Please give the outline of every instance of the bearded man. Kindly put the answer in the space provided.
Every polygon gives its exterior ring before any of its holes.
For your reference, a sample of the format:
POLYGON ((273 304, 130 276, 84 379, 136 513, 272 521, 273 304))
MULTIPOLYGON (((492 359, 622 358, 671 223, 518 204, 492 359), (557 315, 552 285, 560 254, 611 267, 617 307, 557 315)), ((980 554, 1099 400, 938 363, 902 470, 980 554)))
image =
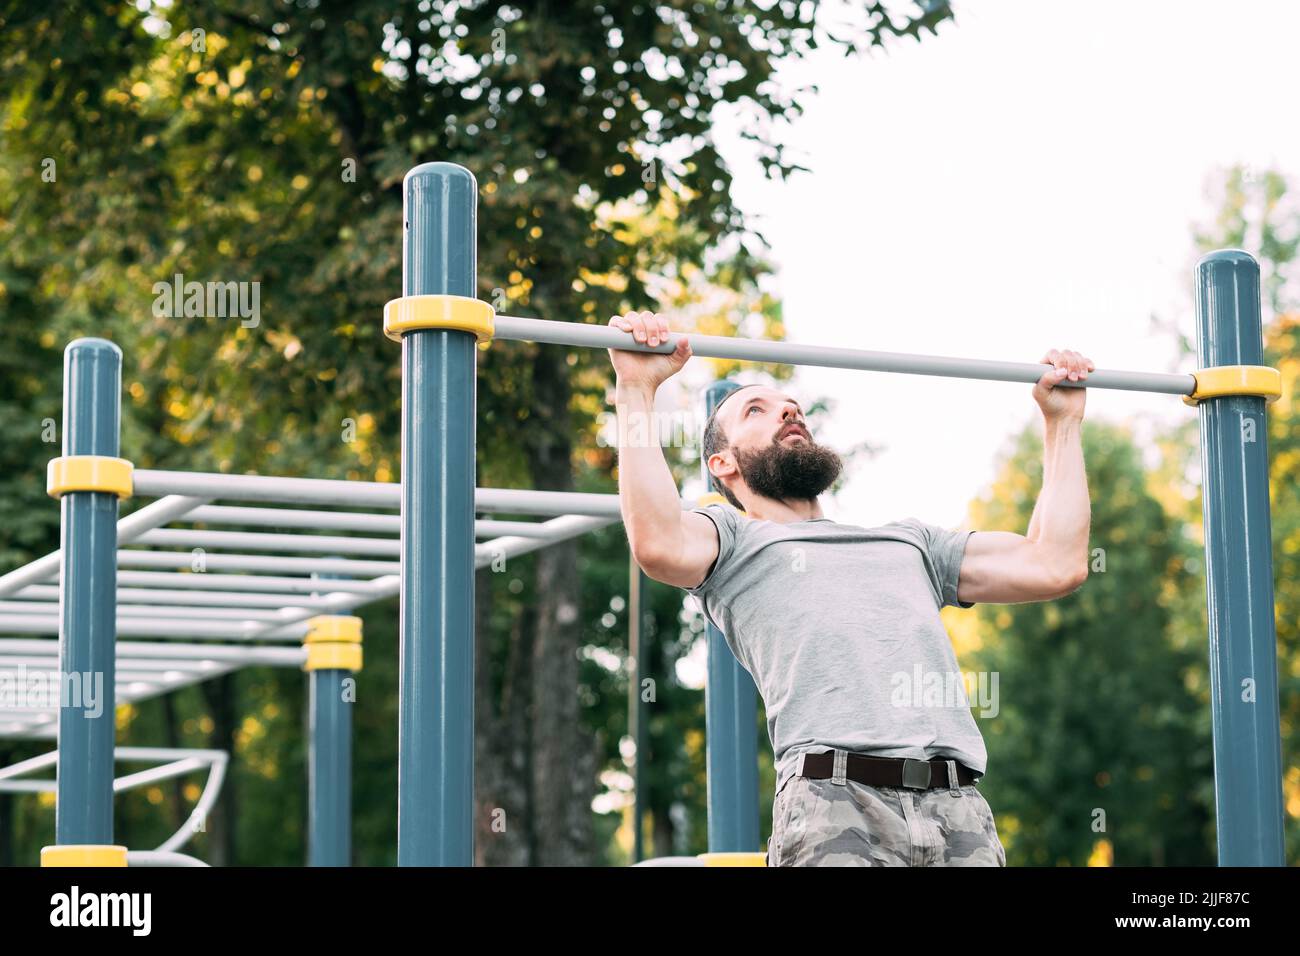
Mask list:
MULTIPOLYGON (((634 559, 648 576, 692 593, 755 682, 764 703, 777 774, 767 865, 1005 866, 1005 855, 989 805, 976 785, 986 771, 987 753, 963 687, 952 644, 939 613, 942 606, 1049 601, 1072 593, 1086 580, 1090 507, 1081 443, 1086 389, 1056 387, 1062 380, 1085 381, 1093 363, 1076 352, 1051 350, 1041 360, 1051 366, 1033 389, 1046 429, 1043 486, 1026 532, 952 531, 910 517, 872 528, 826 518, 819 499, 842 472, 839 455, 814 441, 799 403, 779 389, 751 384, 729 394, 714 410, 704 430, 701 454, 727 502, 686 510, 658 442, 628 442, 621 427, 618 478, 622 516, 634 559), (938 696, 905 692, 935 675, 959 693, 938 696)), ((620 414, 651 418, 657 388, 690 360, 689 337, 681 336, 671 354, 610 350, 620 414)), ((642 312, 613 317, 609 324, 652 348, 670 340, 668 322, 656 313, 642 312)))

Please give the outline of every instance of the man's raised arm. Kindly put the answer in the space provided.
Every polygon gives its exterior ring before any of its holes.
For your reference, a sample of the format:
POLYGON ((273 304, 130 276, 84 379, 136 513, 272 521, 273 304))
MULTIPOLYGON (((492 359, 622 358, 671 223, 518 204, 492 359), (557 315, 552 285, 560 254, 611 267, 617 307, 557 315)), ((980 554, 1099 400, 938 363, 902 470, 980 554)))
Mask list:
MULTIPOLYGON (((612 349, 608 351, 616 374, 615 396, 618 431, 618 474, 621 511, 632 554, 645 573, 656 580, 680 587, 691 587, 702 583, 718 554, 717 532, 711 520, 701 514, 682 511, 680 495, 658 440, 658 430, 653 427, 654 398, 659 385, 682 368, 690 356, 690 346, 683 335, 672 354, 643 353, 612 349)), ((670 337, 666 320, 648 311, 611 318, 610 326, 632 333, 638 342, 658 346, 670 337)))
POLYGON ((1085 380, 1094 363, 1077 352, 1050 350, 1042 361, 1053 366, 1034 388, 1034 397, 1042 409, 1044 422, 1044 472, 1042 488, 1025 536, 1009 532, 977 532, 969 537, 959 576, 958 599, 965 602, 1014 603, 1045 601, 1063 597, 1080 587, 1088 575, 1088 541, 1090 525, 1090 504, 1082 447, 1081 431, 1086 398, 1085 388, 1055 388, 1062 379, 1085 380))

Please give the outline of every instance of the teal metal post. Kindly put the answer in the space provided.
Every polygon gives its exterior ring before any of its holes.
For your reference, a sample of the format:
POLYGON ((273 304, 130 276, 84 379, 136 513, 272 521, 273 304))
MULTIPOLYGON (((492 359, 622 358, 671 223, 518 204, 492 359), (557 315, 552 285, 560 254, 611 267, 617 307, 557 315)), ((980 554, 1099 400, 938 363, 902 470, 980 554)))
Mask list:
POLYGON ((629 555, 629 655, 630 659, 628 712, 629 734, 633 744, 634 756, 632 765, 633 787, 633 862, 638 863, 645 859, 644 840, 644 824, 647 762, 649 745, 647 721, 648 714, 642 691, 647 674, 648 641, 644 626, 647 616, 647 598, 646 578, 635 558, 629 555))
MULTIPOLYGON (((472 332, 448 329, 422 329, 403 334, 402 529, 398 846, 398 865, 468 866, 472 864, 473 738, 473 621, 476 338, 472 332)), ((404 181, 403 295, 476 296, 476 181, 468 170, 449 163, 427 163, 411 169, 404 181)))
MULTIPOLYGON (((107 492, 70 491, 61 495, 60 698, 58 729, 56 844, 112 845, 113 841, 113 803, 115 715, 116 568, 118 496, 107 492)), ((98 338, 81 338, 65 349, 63 455, 119 456, 122 351, 113 343, 98 338)))
POLYGON ((345 867, 350 865, 351 845, 351 809, 352 703, 345 699, 345 681, 354 676, 350 670, 329 668, 309 671, 310 755, 309 780, 309 865, 315 867, 345 867))
MULTIPOLYGON (((710 852, 749 852, 760 848, 757 747, 757 691, 751 676, 734 657, 721 631, 709 624, 707 628, 708 664, 706 683, 706 713, 708 844, 710 852)), ((739 387, 735 382, 719 381, 710 386, 706 393, 706 420, 727 395, 739 387)), ((718 491, 706 462, 702 462, 703 474, 707 491, 718 491)))
MULTIPOLYGON (((355 672, 342 668, 309 669, 308 734, 309 748, 308 865, 314 867, 345 867, 351 865, 351 842, 352 712, 355 684, 348 685, 349 680, 355 681, 355 672)), ((323 581, 348 579, 346 575, 316 573, 312 576, 323 581)))
MULTIPOLYGON (((1199 406, 1208 602, 1209 644, 1219 862, 1221 866, 1284 866, 1282 786, 1278 674, 1271 551, 1271 528, 1265 399, 1248 395, 1205 399, 1199 406)), ((1201 367, 1263 364, 1259 264, 1249 255, 1235 249, 1210 253, 1198 262, 1196 290, 1198 359, 1201 367)))

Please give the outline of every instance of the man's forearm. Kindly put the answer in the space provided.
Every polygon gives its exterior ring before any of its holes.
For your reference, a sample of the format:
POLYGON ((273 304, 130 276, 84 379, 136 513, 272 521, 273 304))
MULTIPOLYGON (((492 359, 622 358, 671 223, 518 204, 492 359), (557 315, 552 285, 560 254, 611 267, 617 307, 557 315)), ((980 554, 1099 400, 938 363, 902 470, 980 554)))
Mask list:
POLYGON ((1044 436, 1044 467, 1042 488, 1026 536, 1038 544, 1047 560, 1067 571, 1087 562, 1090 521, 1090 504, 1081 439, 1082 422, 1072 419, 1046 422, 1044 436))
POLYGON ((618 439, 618 479, 621 510, 628 539, 634 555, 660 551, 671 546, 681 533, 681 501, 680 494, 659 442, 653 414, 654 390, 643 387, 618 385, 615 396, 618 439))

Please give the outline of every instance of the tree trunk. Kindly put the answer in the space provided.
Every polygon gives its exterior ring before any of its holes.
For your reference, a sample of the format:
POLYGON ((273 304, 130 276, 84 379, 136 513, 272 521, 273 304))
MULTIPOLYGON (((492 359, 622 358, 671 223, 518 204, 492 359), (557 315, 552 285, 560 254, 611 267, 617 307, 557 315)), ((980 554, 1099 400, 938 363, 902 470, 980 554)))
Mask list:
MULTIPOLYGON (((537 849, 533 864, 545 866, 592 865, 594 832, 591 805, 595 789, 596 764, 589 733, 584 729, 578 694, 581 626, 578 597, 577 542, 572 540, 537 552, 536 592, 538 596, 535 641, 532 654, 533 810, 530 816, 537 849)), ((540 350, 534 365, 532 419, 527 426, 527 450, 536 489, 572 491, 573 484, 570 370, 562 350, 540 350)))
POLYGON ((594 836, 591 804, 594 793, 595 761, 590 735, 584 727, 577 691, 579 679, 578 647, 581 628, 576 597, 576 543, 571 541, 548 548, 538 555, 537 588, 537 632, 533 655, 534 811, 537 865, 554 866, 592 865, 594 836))
POLYGON ((500 680, 495 680, 489 627, 492 569, 484 568, 476 576, 476 626, 475 733, 476 774, 475 863, 484 866, 528 866, 532 856, 529 818, 527 693, 519 693, 531 683, 530 662, 531 613, 527 611, 513 622, 500 680))

